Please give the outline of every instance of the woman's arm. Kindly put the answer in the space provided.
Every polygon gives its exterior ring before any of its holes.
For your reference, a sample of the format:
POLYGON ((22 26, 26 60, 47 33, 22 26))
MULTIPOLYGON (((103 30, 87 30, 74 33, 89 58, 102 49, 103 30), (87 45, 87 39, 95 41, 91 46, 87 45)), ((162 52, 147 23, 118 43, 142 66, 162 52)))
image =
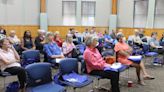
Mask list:
POLYGON ((24 40, 22 38, 21 44, 21 48, 24 50, 28 50, 28 48, 24 47, 24 40))
POLYGON ((19 61, 20 61, 20 56, 19 55, 13 46, 11 46, 11 48, 14 53, 15 58, 19 61))
POLYGON ((3 57, 1 53, 0 55, 1 59, 4 64, 8 65, 16 62, 14 61, 11 62, 9 61, 5 58, 4 59, 4 55, 3 57))
POLYGON ((121 56, 122 55, 128 57, 130 55, 127 51, 121 50, 118 52, 121 56))
POLYGON ((36 49, 33 38, 32 40, 32 46, 33 44, 32 50, 35 50, 36 49))

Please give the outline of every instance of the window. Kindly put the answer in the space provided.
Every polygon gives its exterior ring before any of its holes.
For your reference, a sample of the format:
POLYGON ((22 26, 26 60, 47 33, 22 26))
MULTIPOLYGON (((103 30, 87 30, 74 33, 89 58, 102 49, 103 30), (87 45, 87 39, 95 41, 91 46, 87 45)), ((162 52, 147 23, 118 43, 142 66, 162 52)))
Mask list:
POLYGON ((96 2, 94 1, 82 1, 82 25, 85 26, 94 26, 95 24, 95 14, 96 2))
POLYGON ((63 1, 62 4, 63 5, 62 7, 63 11, 62 9, 63 21, 63 25, 76 25, 76 1, 63 1))
POLYGON ((146 27, 147 18, 148 8, 148 0, 134 0, 134 27, 141 28, 146 27))
POLYGON ((164 28, 164 21, 163 23, 164 19, 164 0, 156 0, 156 4, 155 13, 155 20, 154 24, 155 22, 154 27, 157 28, 164 28))

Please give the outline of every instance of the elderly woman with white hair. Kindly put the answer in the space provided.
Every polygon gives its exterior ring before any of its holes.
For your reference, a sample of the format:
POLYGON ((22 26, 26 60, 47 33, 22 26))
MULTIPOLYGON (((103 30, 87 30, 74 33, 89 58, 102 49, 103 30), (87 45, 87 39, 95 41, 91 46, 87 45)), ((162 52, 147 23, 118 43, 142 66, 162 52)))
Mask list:
POLYGON ((48 62, 55 64, 59 62, 56 62, 60 59, 64 58, 64 56, 60 48, 54 41, 54 34, 51 32, 47 32, 45 39, 46 43, 46 45, 45 43, 43 49, 46 54, 47 54, 48 58, 48 62))
POLYGON ((109 71, 104 71, 104 68, 109 67, 111 67, 111 65, 106 63, 106 62, 101 55, 96 47, 98 43, 98 39, 96 37, 90 36, 86 38, 85 42, 87 47, 85 51, 84 50, 84 54, 83 56, 86 63, 87 73, 91 74, 92 75, 97 75, 102 77, 105 78, 111 79, 111 88, 112 92, 120 92, 119 85, 119 73, 117 72, 112 71, 108 70, 109 71))
POLYGON ((44 30, 38 30, 38 35, 35 39, 35 43, 36 49, 40 51, 42 54, 43 52, 43 46, 45 42, 44 39, 45 39, 45 35, 46 31, 44 30))
POLYGON ((10 42, 14 47, 19 54, 21 54, 21 53, 20 50, 21 52, 21 48, 20 44, 21 46, 21 41, 20 40, 17 36, 15 30, 11 30, 9 34, 8 39, 10 42))

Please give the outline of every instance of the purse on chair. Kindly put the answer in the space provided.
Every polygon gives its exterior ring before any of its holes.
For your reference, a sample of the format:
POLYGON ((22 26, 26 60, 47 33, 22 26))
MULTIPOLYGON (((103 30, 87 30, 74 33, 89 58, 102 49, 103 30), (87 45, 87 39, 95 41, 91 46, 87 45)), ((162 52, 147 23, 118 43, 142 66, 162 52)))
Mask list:
POLYGON ((111 64, 115 63, 116 61, 116 57, 112 56, 109 56, 105 57, 105 59, 106 63, 111 64))

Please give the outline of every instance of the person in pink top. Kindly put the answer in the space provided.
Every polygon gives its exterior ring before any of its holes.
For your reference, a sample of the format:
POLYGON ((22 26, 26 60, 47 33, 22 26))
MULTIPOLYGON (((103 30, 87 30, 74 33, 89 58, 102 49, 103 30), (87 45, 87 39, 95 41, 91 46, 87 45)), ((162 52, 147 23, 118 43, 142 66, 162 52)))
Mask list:
POLYGON ((72 53, 73 49, 75 49, 76 48, 73 42, 73 38, 71 34, 67 34, 66 37, 66 39, 62 46, 63 54, 67 57, 72 57, 72 53))
POLYGON ((87 47, 85 51, 84 52, 83 56, 86 63, 87 73, 91 74, 92 75, 97 75, 102 77, 105 78, 111 79, 111 88, 112 92, 120 92, 119 85, 119 74, 118 72, 108 71, 104 71, 104 68, 107 67, 111 67, 111 65, 106 63, 106 62, 101 55, 96 47, 98 43, 98 39, 92 36, 90 36, 86 38, 85 42, 87 47))
POLYGON ((125 65, 128 65, 136 68, 136 72, 138 79, 138 83, 142 85, 146 85, 145 84, 143 81, 142 79, 141 81, 140 74, 140 69, 143 73, 143 75, 144 79, 154 79, 154 77, 153 77, 148 74, 142 61, 140 61, 140 63, 135 62, 128 60, 128 58, 131 54, 132 53, 132 49, 129 45, 124 42, 123 37, 124 37, 123 34, 118 34, 117 37, 118 42, 115 46, 114 49, 116 53, 116 55, 117 61, 125 65))

